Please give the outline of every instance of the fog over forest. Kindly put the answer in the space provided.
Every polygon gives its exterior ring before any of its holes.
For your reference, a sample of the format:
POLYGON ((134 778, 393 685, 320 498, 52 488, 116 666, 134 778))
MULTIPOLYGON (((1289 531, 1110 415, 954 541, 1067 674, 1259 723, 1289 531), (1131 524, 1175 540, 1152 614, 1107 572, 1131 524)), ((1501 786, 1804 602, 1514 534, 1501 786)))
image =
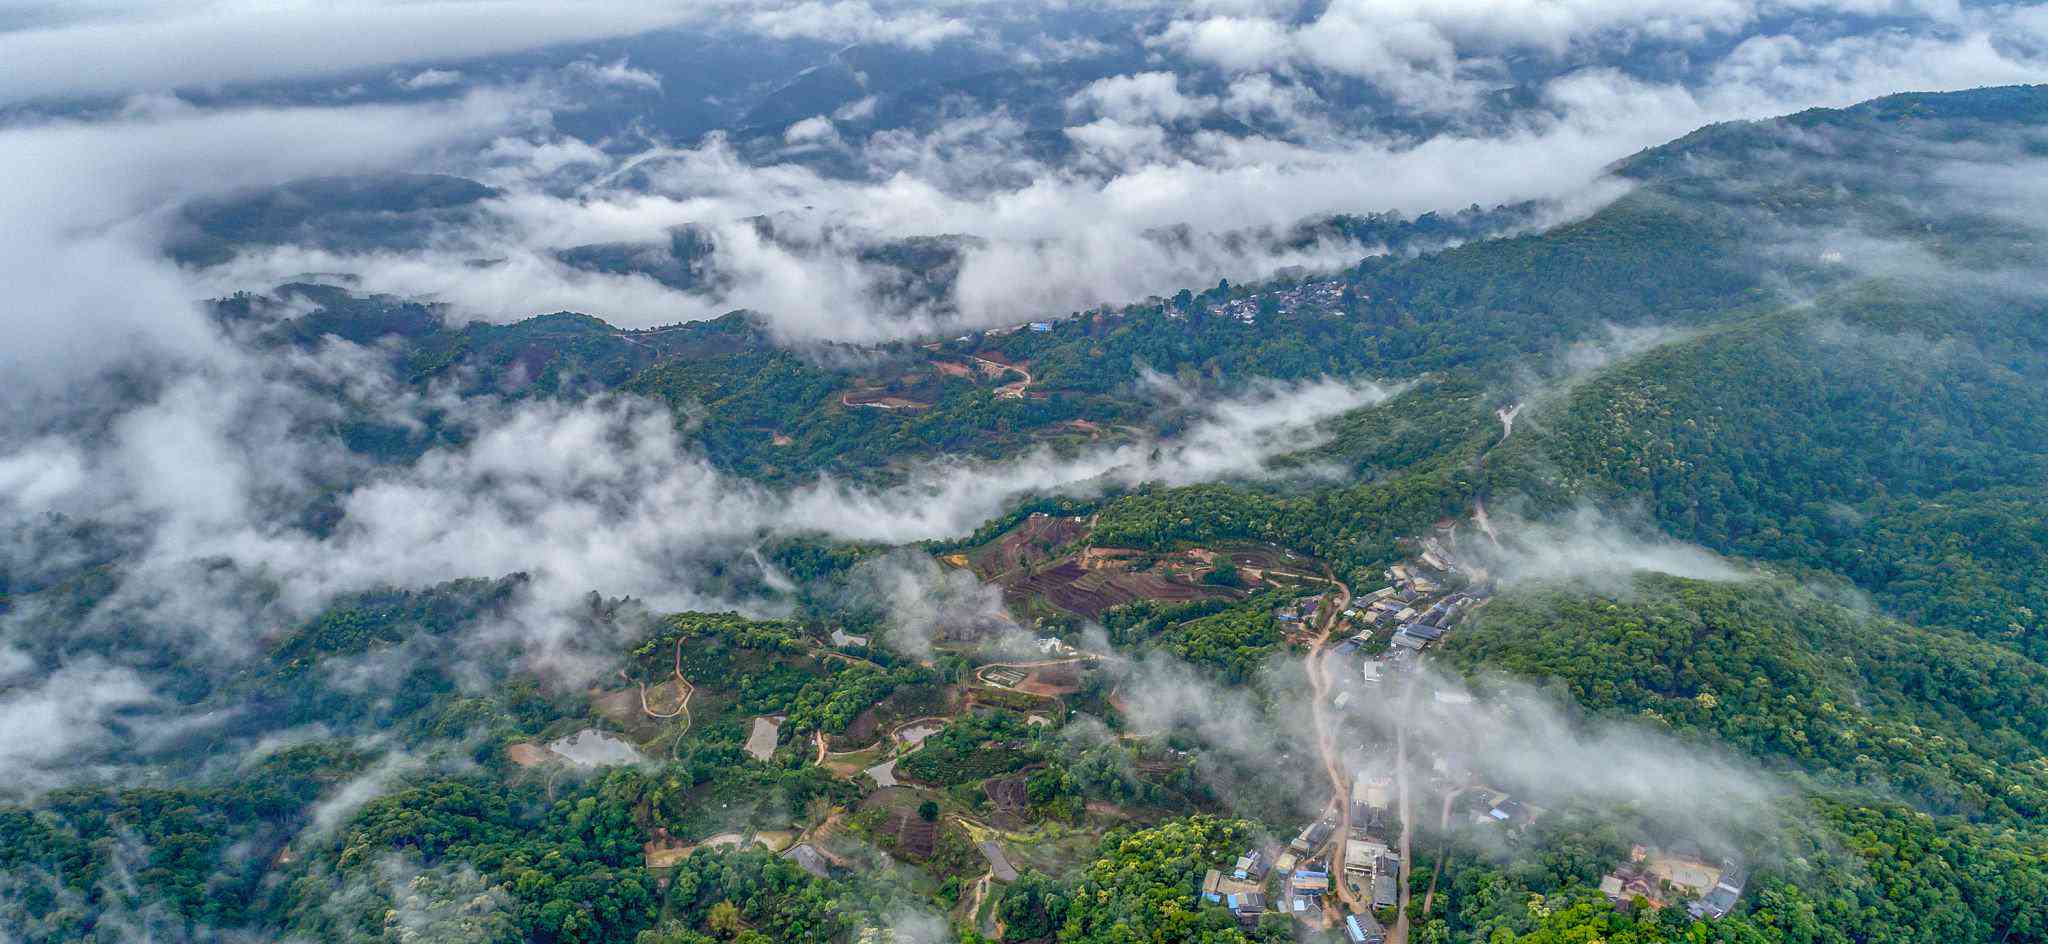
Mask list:
POLYGON ((2048 942, 2048 269, 2048 4, 1903 0, 1037 0, 350 1, 322 2, 0 2, 0 372, 0 942, 483 941, 599 942, 1866 942, 2048 942))

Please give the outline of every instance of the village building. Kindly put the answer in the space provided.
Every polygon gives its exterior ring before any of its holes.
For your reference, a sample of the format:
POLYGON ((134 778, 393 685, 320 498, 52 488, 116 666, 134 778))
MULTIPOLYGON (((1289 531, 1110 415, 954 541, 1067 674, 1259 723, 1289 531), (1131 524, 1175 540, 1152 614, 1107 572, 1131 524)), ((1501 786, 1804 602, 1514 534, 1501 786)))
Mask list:
POLYGON ((1296 871, 1290 879, 1290 887, 1292 895, 1298 898, 1319 899, 1330 891, 1330 876, 1319 868, 1315 869, 1304 868, 1296 871))
POLYGON ((1323 820, 1319 820, 1306 827, 1298 837, 1290 844, 1289 848, 1301 855, 1307 855, 1322 848, 1334 830, 1333 824, 1323 820))
POLYGON ((1733 911, 1747 882, 1747 870, 1733 859, 1724 859, 1718 866, 1705 859, 1697 848, 1689 844, 1681 844, 1668 849, 1634 847, 1629 861, 1601 879, 1600 890, 1607 898, 1620 904, 1640 900, 1652 909, 1660 909, 1675 902, 1685 902, 1688 912, 1696 918, 1719 918, 1733 911))
POLYGON ((1741 865, 1732 860, 1724 860, 1722 871, 1713 887, 1702 897, 1688 906, 1688 911, 1695 917, 1721 918, 1733 910, 1746 885, 1747 872, 1741 865))
POLYGON ((1387 932, 1370 910, 1349 915, 1345 918, 1344 927, 1347 940, 1356 944, 1384 944, 1387 932))
POLYGON ((1372 886, 1373 904, 1375 908, 1396 906, 1399 901, 1401 875, 1399 857, 1392 854, 1383 854, 1374 859, 1374 872, 1372 886))
POLYGON ((1390 847, 1379 841, 1367 839, 1351 839, 1346 842, 1345 872, 1367 882, 1371 881, 1375 861, 1381 856, 1390 853, 1390 847))
POLYGON ((1078 650, 1066 642, 1055 637, 1040 637, 1033 642, 1042 655, 1053 656, 1070 656, 1076 654, 1078 650))
POLYGON ((1243 891, 1225 895, 1225 906, 1241 921, 1247 923, 1256 923, 1266 909, 1266 899, 1263 893, 1256 891, 1243 891))

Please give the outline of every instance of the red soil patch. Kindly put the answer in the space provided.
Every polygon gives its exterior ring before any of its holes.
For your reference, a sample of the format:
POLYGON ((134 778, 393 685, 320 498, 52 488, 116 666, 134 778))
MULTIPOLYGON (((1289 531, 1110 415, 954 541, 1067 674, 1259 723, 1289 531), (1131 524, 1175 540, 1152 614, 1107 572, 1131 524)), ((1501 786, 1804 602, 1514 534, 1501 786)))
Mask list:
POLYGON ((1042 598, 1056 606, 1095 619, 1109 609, 1143 598, 1176 602, 1237 595, 1226 588, 1204 587, 1174 582, 1153 573, 1133 573, 1110 569, 1091 570, 1071 559, 1034 573, 1007 578, 1001 581, 1015 604, 1021 605, 1031 597, 1042 598))
POLYGON ((1000 813, 1016 813, 1028 806, 1027 778, 1024 774, 990 780, 983 783, 983 790, 993 808, 1000 813))
POLYGON ((1085 521, 1078 518, 1034 514, 991 545, 973 554, 970 561, 983 575, 1000 575, 1049 560, 1055 551, 1080 538, 1086 531, 1085 521))
POLYGON ((878 715, 875 709, 871 708, 864 711, 855 718, 842 733, 832 736, 829 740, 832 752, 840 752, 862 749, 874 745, 879 735, 879 726, 878 715))
POLYGON ((521 767, 533 767, 545 762, 548 758, 548 752, 537 744, 529 743, 517 743, 507 746, 506 751, 507 758, 515 764, 521 767))
POLYGON ((641 713, 638 688, 628 688, 607 692, 593 689, 590 694, 593 708, 599 713, 620 723, 627 723, 638 719, 641 713))

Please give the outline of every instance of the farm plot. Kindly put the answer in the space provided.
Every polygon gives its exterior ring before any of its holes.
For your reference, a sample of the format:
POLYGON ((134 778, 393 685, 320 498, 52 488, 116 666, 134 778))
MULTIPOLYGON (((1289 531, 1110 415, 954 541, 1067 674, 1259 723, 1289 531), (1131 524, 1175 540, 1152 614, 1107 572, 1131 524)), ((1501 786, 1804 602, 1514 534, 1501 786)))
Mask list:
POLYGON ((845 731, 830 737, 830 750, 837 752, 859 750, 878 743, 886 732, 908 720, 952 714, 959 699, 957 690, 952 687, 934 684, 901 685, 874 706, 856 716, 845 731))
POLYGON ((972 568, 985 577, 999 576, 1034 566, 1052 559, 1059 551, 1085 535, 1087 528, 1083 519, 1076 517, 1060 517, 1040 513, 1027 517, 1024 522, 991 543, 968 555, 972 568))
POLYGON ((925 820, 916 812, 922 798, 914 791, 898 786, 878 790, 864 801, 855 821, 870 834, 875 843, 899 858, 917 861, 929 859, 935 850, 939 828, 937 822, 925 820))
POLYGON ((1006 688, 1015 688, 1024 682, 1028 676, 1024 670, 1008 667, 986 670, 981 674, 981 678, 990 684, 1006 688))
POLYGON ((1143 599, 1177 602, 1214 598, 1236 598, 1241 592, 1230 588, 1198 585, 1172 580, 1155 573, 1106 568, 1090 569, 1073 557, 1045 569, 1006 577, 1000 583, 1004 586, 1006 603, 1026 612, 1034 601, 1041 600, 1060 609, 1091 618, 1098 618, 1111 608, 1143 599))
POLYGON ((995 811, 1002 814, 1016 814, 1028 807, 1027 777, 1022 775, 1005 777, 990 779, 983 784, 983 791, 995 811))
POLYGON ((972 782, 1017 771, 1039 760, 1037 749, 1025 738, 1026 726, 1011 716, 996 715, 965 718, 954 722, 938 733, 925 739, 922 745, 899 762, 896 776, 934 785, 947 786, 972 782))

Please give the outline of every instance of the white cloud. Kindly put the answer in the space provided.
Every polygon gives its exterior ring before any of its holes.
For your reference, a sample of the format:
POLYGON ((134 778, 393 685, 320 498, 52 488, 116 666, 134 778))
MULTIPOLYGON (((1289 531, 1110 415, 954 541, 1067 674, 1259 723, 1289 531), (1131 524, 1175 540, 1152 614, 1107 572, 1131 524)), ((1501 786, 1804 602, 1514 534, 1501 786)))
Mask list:
POLYGON ((1101 118, 1086 124, 1067 127, 1062 132, 1089 157, 1103 160, 1111 168, 1127 166, 1144 158, 1170 158, 1166 128, 1150 124, 1129 124, 1110 118, 1101 118))
POLYGON ((82 484, 84 477, 83 459, 75 449, 56 438, 29 443, 18 452, 0 457, 0 499, 12 500, 28 510, 45 508, 53 501, 73 492, 82 484))
POLYGON ((106 746, 116 735, 111 726, 121 711, 150 704, 157 698, 142 679, 130 669, 89 659, 60 666, 0 691, 0 728, 9 733, 0 743, 0 794, 13 795, 44 789, 56 782, 64 770, 71 769, 83 758, 106 746))
POLYGON ((399 87, 415 91, 447 87, 460 84, 464 75, 458 70, 431 69, 429 68, 404 79, 396 80, 399 87))
MULTIPOLYGON (((1319 469, 1273 471, 1268 459, 1321 441, 1315 425, 1327 417, 1384 399, 1388 392, 1374 386, 1323 383, 1255 386, 1243 399, 1207 402, 1179 437, 1057 455, 1041 450, 1004 463, 943 459, 912 467, 899 485, 872 489, 828 478, 777 492, 723 474, 682 445, 668 410, 632 400, 494 405, 419 399, 384 379, 356 393, 397 420, 431 410, 474 428, 465 447, 433 450, 409 467, 378 471, 352 458, 320 427, 336 415, 333 400, 302 387, 305 380, 379 373, 373 354, 338 344, 284 364, 243 363, 199 370, 152 401, 119 417, 74 460, 83 470, 62 501, 69 512, 133 535, 118 569, 123 581, 100 610, 124 625, 148 625, 162 645, 202 647, 225 658, 246 657, 267 628, 307 616, 334 595, 385 585, 417 586, 470 576, 533 574, 523 605, 477 637, 480 644, 513 642, 520 663, 580 678, 594 670, 616 640, 594 637, 576 613, 584 594, 632 595, 661 610, 764 605, 701 587, 692 576, 768 537, 811 534, 894 544, 966 534, 1028 493, 1090 494, 1145 482, 1180 484, 1224 478, 1315 475, 1319 469), (298 508, 339 485, 338 519, 330 533, 311 534, 294 524, 298 508), (274 580, 280 596, 252 602, 236 573, 274 580)), ((34 511, 0 504, 0 526, 24 526, 34 511)), ((45 442, 27 456, 0 451, 9 467, 55 451, 45 442)), ((32 541, 8 554, 40 554, 32 541)))
POLYGON ((974 32, 966 21, 921 9, 883 13, 864 0, 806 0, 800 3, 757 10, 742 15, 740 21, 752 30, 776 39, 801 38, 840 43, 889 43, 916 49, 929 49, 943 41, 965 37, 974 32))
MULTIPOLYGON (((1990 81, 2025 81, 2000 66, 2014 54, 1992 48, 1989 36, 2002 36, 2039 46, 2041 7, 2033 5, 1966 10, 1945 0, 1924 3, 1881 0, 1551 0, 1333 0, 1306 20, 1273 10, 1262 14, 1229 9, 1176 19, 1150 41, 1235 73, 1306 66, 1365 79, 1409 104, 1430 109, 1460 108, 1474 102, 1478 93, 1505 83, 1501 64, 1507 57, 1532 54, 1561 60, 1570 53, 1627 49, 1639 41, 1687 47, 1736 36, 1771 17, 1801 15, 1836 38, 1815 41, 1788 35, 1750 37, 1764 47, 1735 53, 1730 62, 1754 61, 1746 76, 1724 76, 1759 88, 1776 84, 1782 100, 1863 88, 1855 99, 1922 85, 1860 84, 1861 77, 1916 70, 1939 88, 1965 87, 1990 81), (1793 70, 1812 81, 1783 81, 1767 74, 1780 49, 1791 49, 1793 70), (1912 46, 1931 57, 1916 65, 1891 56, 1882 47, 1912 46), (1889 18, 1886 29, 1871 33, 1873 18, 1889 18), (1807 57, 1816 44, 1834 51, 1807 57), (1894 59, 1866 73, 1873 60, 1894 59)), ((2026 75, 2041 76, 2037 61, 2026 75)))
MULTIPOLYGON (((1459 126, 1419 139, 1347 129, 1297 76, 1254 72, 1235 76, 1220 96, 1190 94, 1182 78, 1159 71, 1105 78, 1070 95, 1072 107, 1096 119, 1064 129, 1075 156, 1063 164, 1045 158, 1027 124, 1003 111, 963 114, 921 130, 887 129, 836 145, 867 172, 854 178, 799 163, 839 130, 819 115, 784 128, 786 148, 765 161, 715 134, 692 147, 658 147, 617 160, 582 142, 502 139, 474 173, 515 191, 489 205, 491 226, 443 235, 426 251, 348 256, 290 247, 252 255, 207 276, 211 291, 264 287, 306 271, 354 273, 368 289, 426 296, 451 304, 459 316, 507 321, 554 309, 581 310, 631 327, 711 317, 739 307, 763 312, 784 336, 864 341, 999 324, 1228 279, 1257 280, 1290 265, 1324 269, 1350 264, 1373 248, 1353 245, 1280 246, 1239 236, 1337 212, 1426 211, 1531 200, 1558 201, 1561 217, 1590 211, 1619 192, 1598 179, 1610 161, 1712 122, 1839 104, 1891 89, 2048 78, 2048 57, 1989 42, 1993 27, 2026 27, 2020 13, 1973 14, 1976 31, 1953 34, 1884 33, 1844 40, 1757 38, 1702 73, 1705 84, 1649 81, 1612 68, 1581 68, 1540 88, 1543 109, 1477 130, 1459 126), (669 227, 698 225, 716 247, 717 287, 685 294, 647 278, 576 271, 556 260, 555 250, 590 242, 665 241, 669 227), (977 237, 963 248, 954 294, 939 305, 887 293, 898 276, 860 256, 874 242, 956 233, 977 237), (1169 134, 1164 126, 1221 109, 1272 135, 1169 134), (752 220, 764 215, 804 240, 763 240, 752 220), (1184 228, 1190 240, 1168 246, 1146 234, 1184 228), (476 259, 503 260, 479 279, 476 259)), ((1480 86, 1446 39, 1484 30, 1441 10, 1372 31, 1372 44, 1399 68, 1387 78, 1434 107, 1459 109, 1480 86)), ((1311 64, 1324 37, 1331 57, 1369 49, 1339 40, 1342 30, 1365 28, 1345 17, 1394 15, 1335 5, 1286 34, 1285 62, 1311 64)), ((1573 7, 1564 32, 1617 20, 1596 4, 1573 7)), ((873 113, 871 96, 841 110, 851 121, 873 113)))
POLYGON ((1210 97, 1185 95, 1180 90, 1177 76, 1169 72, 1146 72, 1105 78, 1091 83, 1070 99, 1069 106, 1076 109, 1092 109, 1096 114, 1122 122, 1137 123, 1156 121, 1174 122, 1198 117, 1215 109, 1216 100, 1210 97))
POLYGON ((587 60, 580 60, 570 64, 565 71, 573 79, 598 85, 659 92, 663 86, 660 77, 649 71, 631 67, 625 57, 611 62, 602 64, 587 60))
MULTIPOLYGON (((1610 806, 1624 803, 1704 842, 1720 841, 1736 830, 1768 828, 1785 787, 1750 762, 1729 753, 1680 741, 1644 724, 1618 720, 1590 718, 1523 682, 1496 676, 1482 677, 1476 685, 1431 669, 1369 690, 1358 685, 1352 670, 1339 673, 1338 686, 1352 689, 1347 708, 1336 712, 1341 769, 1362 772, 1368 779, 1394 776, 1396 731, 1405 726, 1411 774, 1483 783, 1508 790, 1530 803, 1548 806, 1569 802, 1610 806)), ((1298 692, 1305 683, 1298 655, 1276 655, 1248 685, 1223 685, 1188 665, 1155 652, 1134 663, 1110 663, 1131 730, 1147 733, 1174 732, 1204 749, 1199 771, 1224 797, 1264 804, 1286 796, 1302 814, 1313 815, 1327 807, 1331 789, 1309 727, 1273 713, 1271 706, 1290 702, 1274 693, 1298 692)))
POLYGON ((844 122, 853 122, 864 121, 872 117, 879 100, 876 96, 870 95, 841 106, 832 113, 832 119, 844 122))
POLYGON ((194 303, 204 295, 158 255, 159 234, 171 209, 184 200, 315 175, 411 166, 458 142, 470 146, 530 118, 524 99, 480 91, 449 101, 418 105, 204 111, 161 100, 141 100, 123 116, 99 121, 53 121, 0 128, 0 174, 15 184, 0 191, 0 217, 10 222, 0 241, 0 280, 11 286, 12 302, 0 317, 10 341, 0 353, 0 366, 16 383, 15 395, 26 396, 60 380, 75 383, 99 367, 146 350, 170 357, 211 356, 214 335, 194 303))
POLYGON ((1292 52, 1292 39, 1287 28, 1280 23, 1267 18, 1220 15, 1196 20, 1178 20, 1170 24, 1157 38, 1161 44, 1180 49, 1195 59, 1235 72, 1255 71, 1276 68, 1286 63, 1292 52))
MULTIPOLYGON (((309 79, 406 64, 435 65, 411 78, 429 88, 455 73, 444 64, 538 48, 632 36, 666 28, 730 29, 767 38, 889 44, 922 50, 975 33, 967 19, 895 4, 880 10, 865 0, 576 0, 567 3, 544 0, 350 0, 274 3, 240 0, 199 3, 152 0, 111 0, 105 3, 69 8, 0 33, 0 102, 216 87, 261 81, 309 79)), ((651 73, 630 69, 611 76, 613 83, 646 88, 651 73)))
POLYGON ((1632 527, 1596 509, 1584 507, 1558 518, 1534 521, 1507 515, 1494 516, 1491 524, 1499 542, 1468 534, 1464 548, 1502 585, 1525 583, 1582 583, 1617 592, 1624 592, 1638 573, 1649 572, 1700 580, 1735 581, 1755 577, 1704 548, 1675 541, 1647 527, 1632 527))
POLYGON ((823 116, 814 116, 794 123, 785 129, 783 136, 785 143, 793 145, 835 143, 839 138, 832 120, 823 116))
POLYGON ((561 135, 549 137, 524 135, 497 137, 479 156, 484 167, 476 173, 482 182, 507 186, 543 179, 572 168, 593 169, 609 163, 609 158, 598 148, 579 139, 561 135))
POLYGON ((1997 20, 1950 38, 1891 31, 1812 42, 1791 36, 1766 36, 1747 39, 1713 68, 1709 88, 1736 90, 1760 99, 1840 106, 1899 91, 1940 91, 1991 85, 2023 84, 2043 81, 2043 57, 2048 55, 2048 20, 2037 16, 1997 20), (2003 44, 2032 45, 2035 56, 2028 57, 2003 44))
POLYGON ((400 750, 394 750, 386 753, 368 768, 333 790, 312 806, 309 812, 309 823, 304 833, 305 840, 316 840, 327 836, 364 806, 389 790, 395 783, 426 768, 427 764, 424 759, 400 750))
POLYGON ((994 325, 1231 278, 1256 279, 1289 266, 1328 268, 1352 263, 1369 250, 1348 244, 1296 247, 1225 241, 1222 235, 1258 227, 1283 229, 1302 219, 1344 210, 1409 211, 1576 194, 1615 156, 1655 140, 1625 114, 1552 123, 1492 137, 1442 136, 1415 143, 1345 139, 1311 145, 1200 134, 1192 152, 1168 152, 1156 127, 1101 121, 1068 130, 1101 172, 1075 173, 1021 155, 1022 127, 971 122, 973 133, 950 124, 920 138, 884 137, 863 150, 877 172, 872 180, 839 179, 798 164, 751 165, 721 138, 688 149, 660 149, 619 164, 609 177, 631 176, 645 188, 629 191, 593 186, 570 198, 519 193, 493 204, 504 229, 466 234, 483 242, 434 253, 345 257, 296 249, 259 254, 215 274, 217 289, 270 284, 304 270, 360 274, 367 289, 437 297, 469 316, 509 321, 555 307, 581 310, 627 325, 642 325, 708 317, 741 307, 763 312, 788 336, 870 340, 943 330, 955 325, 994 325), (983 241, 965 250, 955 297, 958 316, 914 308, 877 306, 867 289, 877 277, 849 252, 812 250, 764 241, 749 219, 765 214, 784 227, 841 230, 874 239, 963 232, 983 241), (586 242, 663 239, 667 228, 688 222, 711 232, 732 287, 712 298, 669 291, 648 280, 568 271, 547 253, 586 242), (1166 246, 1145 233, 1186 224, 1193 241, 1166 246), (468 261, 479 256, 507 260, 480 280, 468 261))
POLYGON ((1309 126, 1311 113, 1321 109, 1322 102, 1312 89, 1297 83, 1281 83, 1268 73, 1256 73, 1237 77, 1229 86, 1221 106, 1224 111, 1246 121, 1269 119, 1296 130, 1309 126))
POLYGON ((564 3, 529 0, 426 0, 410 4, 359 0, 321 4, 230 1, 200 5, 141 3, 62 23, 0 33, 0 61, 10 64, 0 75, 0 101, 71 95, 98 95, 333 75, 356 69, 491 55, 539 46, 635 34, 700 17, 690 4, 597 2, 564 3))

